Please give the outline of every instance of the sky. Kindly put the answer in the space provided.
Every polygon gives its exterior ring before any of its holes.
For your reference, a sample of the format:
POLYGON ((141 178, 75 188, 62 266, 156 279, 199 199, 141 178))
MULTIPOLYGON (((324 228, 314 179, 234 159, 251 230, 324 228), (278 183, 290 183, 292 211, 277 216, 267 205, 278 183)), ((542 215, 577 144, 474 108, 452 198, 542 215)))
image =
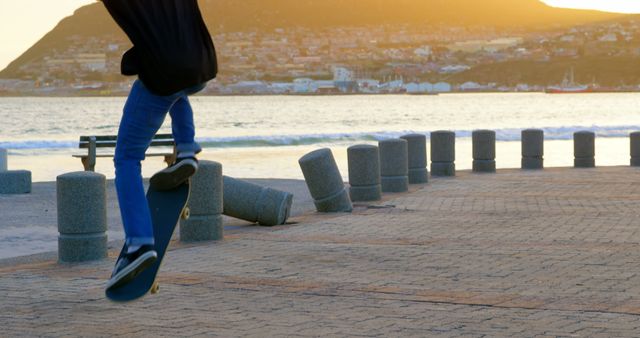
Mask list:
POLYGON ((0 0, 0 69, 4 69, 7 65, 30 47, 54 27, 63 18, 72 14, 74 10, 86 4, 94 2, 96 0, 0 0))
MULTIPOLYGON (((2 69, 41 38, 45 34, 49 31, 63 18, 72 14, 74 10, 81 6, 94 2, 94 0, 0 0, 0 69, 2 69)), ((640 0, 542 0, 550 5, 560 7, 589 8, 610 11, 640 13, 640 0)))

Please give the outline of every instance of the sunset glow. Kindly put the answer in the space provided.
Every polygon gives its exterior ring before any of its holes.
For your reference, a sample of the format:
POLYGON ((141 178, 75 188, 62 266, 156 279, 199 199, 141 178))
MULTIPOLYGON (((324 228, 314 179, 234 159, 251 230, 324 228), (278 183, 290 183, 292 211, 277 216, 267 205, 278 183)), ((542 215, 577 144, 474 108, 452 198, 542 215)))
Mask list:
POLYGON ((595 9, 604 11, 626 13, 640 13, 640 1, 624 0, 552 0, 544 0, 544 2, 552 6, 561 7, 591 9, 595 9))
MULTIPOLYGON (((61 0, 53 2, 49 0, 23 0, 19 1, 0 1, 0 41, 4 47, 0 51, 0 69, 4 68, 8 63, 23 52, 57 24, 63 17, 69 15, 78 7, 94 2, 96 0, 61 0)), ((541 0, 549 5, 559 7, 594 9, 605 11, 625 13, 640 13, 640 1, 634 0, 541 0)))

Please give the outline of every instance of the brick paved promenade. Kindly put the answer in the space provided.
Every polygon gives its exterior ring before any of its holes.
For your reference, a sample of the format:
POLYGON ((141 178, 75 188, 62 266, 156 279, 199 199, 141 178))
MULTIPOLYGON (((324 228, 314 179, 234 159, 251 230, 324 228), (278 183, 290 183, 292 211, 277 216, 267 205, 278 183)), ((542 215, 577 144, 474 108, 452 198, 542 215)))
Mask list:
POLYGON ((352 215, 327 216, 309 215, 292 219, 300 224, 277 228, 254 228, 229 233, 225 242, 188 246, 174 243, 160 275, 161 293, 126 306, 105 301, 102 288, 113 264, 115 250, 107 262, 62 267, 51 260, 0 268, 0 336, 36 335, 53 336, 267 336, 504 337, 562 336, 571 337, 639 337, 640 331, 640 170, 629 168, 601 168, 583 170, 551 169, 540 172, 502 170, 496 175, 461 174, 456 179, 439 179, 408 194, 396 195, 373 207, 360 206, 352 215))

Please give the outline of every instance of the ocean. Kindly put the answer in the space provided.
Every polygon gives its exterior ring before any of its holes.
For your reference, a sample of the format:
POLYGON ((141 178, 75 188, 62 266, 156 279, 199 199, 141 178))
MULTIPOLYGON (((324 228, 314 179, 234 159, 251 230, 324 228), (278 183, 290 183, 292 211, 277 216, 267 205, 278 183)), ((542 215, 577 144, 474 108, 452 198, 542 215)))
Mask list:
MULTIPOLYGON (((194 108, 198 139, 205 148, 200 158, 222 162, 226 175, 249 178, 303 178, 296 160, 314 149, 328 147, 332 149, 342 173, 347 178, 347 148, 358 143, 375 144, 379 140, 396 137, 409 133, 428 133, 435 130, 454 130, 457 136, 456 163, 459 169, 469 169, 471 165, 471 132, 476 129, 491 129, 497 132, 497 168, 515 168, 520 166, 520 131, 527 128, 543 128, 546 136, 545 165, 551 167, 571 166, 573 162, 572 133, 579 130, 596 131, 596 165, 629 165, 629 133, 640 129, 640 94, 631 93, 556 95, 537 93, 505 94, 447 94, 436 96, 387 95, 381 96, 248 96, 218 97, 196 96, 191 99, 194 108)), ((0 98, 0 147, 9 149, 9 168, 32 170, 34 181, 54 181, 59 174, 83 169, 80 160, 71 156, 83 152, 77 148, 79 135, 116 134, 125 97, 105 98, 0 98)), ((150 158, 144 162, 144 173, 147 177, 164 166, 160 158, 150 158)), ((112 179, 114 173, 112 161, 98 158, 97 170, 112 179)), ((170 122, 168 117, 161 131, 170 133, 170 122)))

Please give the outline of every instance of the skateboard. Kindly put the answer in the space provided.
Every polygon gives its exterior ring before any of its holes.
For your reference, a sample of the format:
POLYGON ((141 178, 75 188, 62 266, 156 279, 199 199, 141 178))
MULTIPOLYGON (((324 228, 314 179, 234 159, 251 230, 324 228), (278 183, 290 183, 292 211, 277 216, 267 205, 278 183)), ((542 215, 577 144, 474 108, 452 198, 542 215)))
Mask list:
MULTIPOLYGON (((190 184, 187 182, 172 190, 168 191, 159 191, 149 188, 146 195, 152 218, 152 222, 154 230, 155 248, 158 256, 156 261, 148 268, 144 270, 127 283, 117 288, 113 288, 106 291, 106 297, 111 300, 117 302, 127 302, 135 300, 144 296, 150 291, 153 295, 159 291, 159 285, 155 280, 161 265, 168 246, 178 222, 180 218, 187 219, 189 216, 189 210, 186 206, 189 198, 190 190, 190 184)), ((119 255, 120 258, 124 253, 124 246, 119 255)))

